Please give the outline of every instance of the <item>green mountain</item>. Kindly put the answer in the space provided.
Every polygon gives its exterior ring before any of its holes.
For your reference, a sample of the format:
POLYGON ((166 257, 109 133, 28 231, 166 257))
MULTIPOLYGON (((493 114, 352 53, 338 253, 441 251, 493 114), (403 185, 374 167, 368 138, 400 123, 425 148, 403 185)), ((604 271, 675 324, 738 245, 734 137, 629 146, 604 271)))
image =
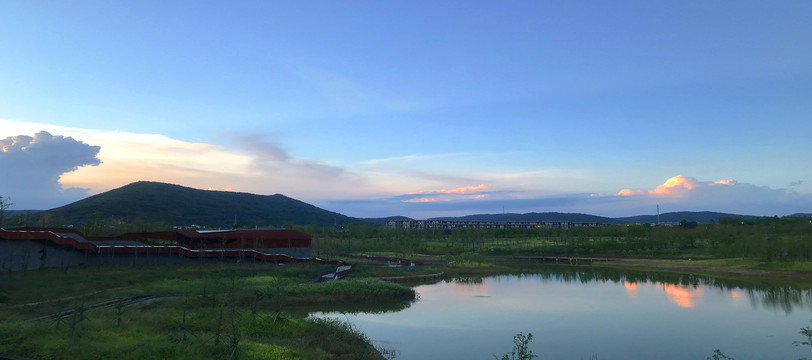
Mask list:
MULTIPOLYGON (((164 183, 140 181, 57 208, 44 211, 6 211, 7 218, 25 217, 28 224, 35 224, 42 218, 58 219, 60 224, 72 224, 76 226, 92 223, 95 219, 114 220, 120 219, 130 223, 137 218, 147 223, 163 222, 173 226, 184 226, 197 225, 216 228, 245 227, 274 227, 288 224, 329 226, 353 223, 367 223, 383 225, 386 220, 412 220, 406 217, 398 216, 382 218, 359 219, 326 210, 283 195, 259 195, 246 193, 202 190, 164 183)), ((503 222, 510 221, 555 221, 592 222, 604 224, 657 223, 657 215, 644 215, 628 217, 612 218, 579 213, 533 212, 532 213, 482 214, 454 217, 441 217, 428 220, 485 221, 503 222)), ((751 216, 712 212, 674 212, 660 214, 660 222, 677 222, 684 220, 706 223, 726 217, 736 217, 751 218, 751 216)))
MULTIPOLYGON (((727 217, 731 217, 754 218, 755 216, 733 214, 716 212, 704 211, 696 212, 685 211, 681 212, 672 212, 660 214, 660 222, 679 222, 683 220, 692 221, 703 223, 717 222, 721 219, 727 217)), ((644 223, 657 224, 657 215, 640 215, 631 217, 618 218, 616 219, 628 223, 644 223)))
POLYGON ((4 210, 4 215, 10 218, 18 216, 28 215, 31 214, 35 214, 39 212, 41 212, 41 210, 4 210))
MULTIPOLYGON (((474 221, 492 221, 496 222, 519 221, 560 221, 583 222, 593 222, 603 224, 615 224, 644 223, 657 224, 657 215, 641 215, 629 217, 612 218, 580 213, 567 213, 551 212, 537 213, 533 212, 521 214, 514 213, 498 214, 481 214, 458 217, 441 217, 430 219, 431 220, 474 221)), ((683 211, 685 212, 676 212, 664 213, 660 215, 660 222, 678 222, 682 220, 693 221, 701 223, 718 222, 720 218, 731 217, 754 218, 755 216, 742 215, 707 211, 697 212, 683 211)))
POLYGON ((429 219, 430 220, 470 221, 492 221, 497 222, 520 221, 555 221, 588 222, 592 222, 604 224, 614 224, 623 223, 625 222, 617 219, 579 213, 570 213, 548 212, 540 213, 533 212, 521 214, 514 213, 498 214, 481 214, 458 217, 441 217, 429 219))
POLYGON ((202 190, 164 183, 140 181, 87 198, 43 213, 64 219, 65 223, 77 225, 89 223, 95 218, 132 220, 139 218, 145 222, 164 222, 169 225, 180 226, 198 225, 208 227, 252 227, 280 226, 291 223, 301 225, 320 225, 324 226, 343 225, 360 220, 320 208, 280 194, 270 195, 259 195, 246 193, 202 190))

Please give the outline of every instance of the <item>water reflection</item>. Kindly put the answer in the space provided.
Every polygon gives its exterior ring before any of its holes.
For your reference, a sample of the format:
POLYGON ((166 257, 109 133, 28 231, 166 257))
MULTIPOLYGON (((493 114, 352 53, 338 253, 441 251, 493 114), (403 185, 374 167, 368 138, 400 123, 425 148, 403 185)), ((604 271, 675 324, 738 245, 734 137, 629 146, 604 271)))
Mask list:
POLYGON ((510 339, 520 331, 533 333, 536 338, 534 352, 551 359, 570 359, 599 354, 601 358, 630 359, 654 358, 672 360, 691 358, 705 358, 717 348, 738 359, 797 358, 805 356, 804 350, 790 344, 797 338, 799 328, 806 325, 812 316, 812 290, 755 281, 732 281, 688 274, 668 274, 640 271, 634 272, 584 268, 555 267, 543 272, 483 277, 448 278, 436 283, 415 286, 419 300, 404 306, 402 311, 371 314, 358 309, 314 316, 330 316, 349 321, 373 340, 376 345, 395 349, 399 353, 398 360, 437 358, 490 358, 492 354, 504 353, 510 349, 510 339))
MULTIPOLYGON (((795 308, 812 310, 812 290, 752 281, 723 279, 706 276, 687 274, 624 271, 609 269, 577 268, 562 268, 556 267, 542 272, 505 275, 492 277, 497 281, 501 277, 506 276, 529 279, 538 279, 543 282, 584 283, 613 283, 622 284, 631 300, 638 297, 641 290, 659 289, 671 303, 683 308, 694 308, 703 296, 703 288, 714 288, 719 290, 734 304, 738 304, 746 296, 753 308, 761 307, 772 310, 780 310, 789 315, 795 308)), ((478 296, 490 296, 487 283, 481 277, 448 278, 449 286, 454 287, 461 297, 478 296)))

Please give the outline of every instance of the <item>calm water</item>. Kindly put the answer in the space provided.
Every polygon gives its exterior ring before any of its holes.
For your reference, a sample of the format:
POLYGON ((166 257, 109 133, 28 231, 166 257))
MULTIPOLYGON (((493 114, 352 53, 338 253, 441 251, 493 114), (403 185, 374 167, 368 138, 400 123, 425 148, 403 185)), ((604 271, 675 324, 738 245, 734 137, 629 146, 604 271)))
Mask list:
POLYGON ((591 270, 553 270, 549 273, 489 277, 478 279, 458 279, 415 287, 421 299, 402 311, 375 314, 359 313, 313 314, 346 320, 373 340, 374 346, 397 350, 397 360, 428 359, 489 359, 510 351, 513 337, 518 331, 535 335, 530 349, 541 359, 591 359, 594 353, 598 359, 706 359, 716 348, 736 359, 795 359, 812 356, 812 347, 796 347, 791 342, 805 340, 799 333, 800 328, 810 325, 812 317, 812 291, 783 287, 757 287, 744 283, 723 283, 716 279, 684 275, 660 275, 607 272, 591 270))

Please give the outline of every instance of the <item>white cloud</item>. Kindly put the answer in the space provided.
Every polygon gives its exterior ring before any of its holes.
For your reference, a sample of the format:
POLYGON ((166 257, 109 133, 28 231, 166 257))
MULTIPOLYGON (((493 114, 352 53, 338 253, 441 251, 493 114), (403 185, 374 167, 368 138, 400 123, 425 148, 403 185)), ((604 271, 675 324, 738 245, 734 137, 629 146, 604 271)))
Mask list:
POLYGON ((3 174, 0 178, 0 194, 10 197, 19 209, 33 209, 46 208, 80 199, 87 195, 87 190, 68 186, 64 188, 59 184, 60 176, 83 167, 94 167, 99 165, 100 161, 97 157, 100 148, 71 138, 40 131, 31 136, 25 135, 10 136, 0 141, 0 168, 3 174))
MULTIPOLYGON (((140 180, 167 182, 203 189, 229 187, 235 191, 268 194, 280 193, 308 201, 323 198, 332 198, 348 196, 360 196, 371 188, 364 177, 320 160, 294 158, 274 142, 257 135, 233 136, 223 140, 224 144, 218 145, 173 139, 159 134, 146 134, 73 128, 44 124, 35 124, 0 120, 0 130, 30 133, 44 129, 72 136, 94 145, 101 163, 97 166, 76 168, 61 168, 48 180, 56 187, 89 189, 90 194, 99 193, 140 180)), ((33 197, 40 197, 38 204, 46 202, 52 206, 63 205, 69 201, 53 198, 46 200, 35 193, 25 191, 33 197)), ((27 176, 25 172, 17 172, 13 178, 21 181, 27 176)), ((70 200, 78 200, 81 195, 70 200)), ((19 206, 23 201, 15 201, 19 206)))

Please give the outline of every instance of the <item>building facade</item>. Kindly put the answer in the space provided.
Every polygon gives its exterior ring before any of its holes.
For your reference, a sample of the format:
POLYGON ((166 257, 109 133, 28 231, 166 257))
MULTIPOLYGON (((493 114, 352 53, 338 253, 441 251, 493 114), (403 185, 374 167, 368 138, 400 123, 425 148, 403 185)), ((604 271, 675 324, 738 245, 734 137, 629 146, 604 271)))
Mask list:
POLYGON ((595 227, 601 225, 593 222, 548 221, 509 221, 505 222, 489 221, 466 221, 444 220, 387 220, 384 226, 397 229, 442 229, 446 230, 463 229, 526 229, 543 228, 568 229, 575 227, 595 227))

